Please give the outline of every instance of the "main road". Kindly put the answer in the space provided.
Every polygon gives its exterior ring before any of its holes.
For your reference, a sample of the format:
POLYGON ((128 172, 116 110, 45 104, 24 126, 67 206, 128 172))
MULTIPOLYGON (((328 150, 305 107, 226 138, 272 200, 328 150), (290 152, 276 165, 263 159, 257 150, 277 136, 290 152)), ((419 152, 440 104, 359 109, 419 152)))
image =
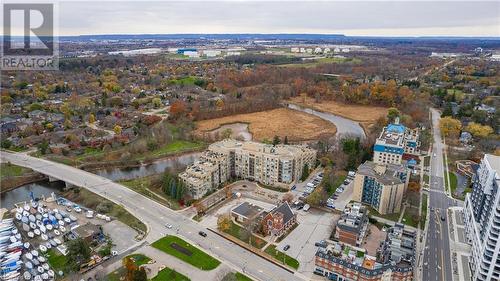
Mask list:
POLYGON ((122 206, 148 226, 147 242, 151 243, 162 237, 168 232, 165 224, 170 222, 175 228, 180 227, 177 235, 185 238, 224 262, 233 268, 242 272, 256 279, 265 281, 270 280, 304 280, 305 278, 299 274, 288 271, 262 258, 211 232, 204 238, 197 233, 205 229, 198 223, 146 197, 108 179, 73 167, 26 155, 27 154, 5 152, 1 151, 0 156, 1 161, 29 168, 46 175, 89 190, 122 206))
POLYGON ((429 281, 439 280, 446 281, 452 280, 450 249, 447 209, 455 204, 456 201, 447 196, 444 184, 443 148, 445 150, 445 144, 443 143, 439 126, 440 113, 436 109, 431 109, 433 136, 434 140, 432 150, 430 175, 429 206, 431 210, 429 220, 426 236, 423 265, 422 280, 429 281))

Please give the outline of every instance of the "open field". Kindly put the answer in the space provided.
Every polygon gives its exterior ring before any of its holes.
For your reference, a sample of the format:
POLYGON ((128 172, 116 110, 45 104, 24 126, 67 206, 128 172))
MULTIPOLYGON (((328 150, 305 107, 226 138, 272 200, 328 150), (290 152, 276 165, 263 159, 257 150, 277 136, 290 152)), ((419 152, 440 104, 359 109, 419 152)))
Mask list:
POLYGON ((366 124, 372 124, 376 122, 380 117, 385 117, 387 114, 388 108, 376 106, 368 106, 362 105, 346 104, 335 101, 322 101, 319 103, 315 102, 314 98, 301 96, 290 99, 290 102, 301 106, 306 107, 312 108, 319 111, 330 113, 337 115, 359 122, 366 124))
POLYGON ((272 140, 276 135, 283 139, 286 135, 290 141, 298 141, 315 139, 324 134, 336 134, 336 128, 333 124, 315 116, 285 108, 271 110, 246 114, 242 114, 207 120, 197 122, 197 132, 201 133, 210 131, 218 128, 223 125, 240 122, 249 124, 249 130, 255 140, 261 141, 266 140, 272 140))
POLYGON ((21 176, 27 173, 33 172, 31 171, 33 170, 19 166, 8 163, 1 163, 0 166, 1 173, 0 175, 0 179, 2 179, 10 177, 21 176))
POLYGON ((178 237, 169 235, 156 241, 152 245, 153 247, 158 249, 183 261, 203 270, 211 270, 216 268, 221 262, 197 248, 178 237))

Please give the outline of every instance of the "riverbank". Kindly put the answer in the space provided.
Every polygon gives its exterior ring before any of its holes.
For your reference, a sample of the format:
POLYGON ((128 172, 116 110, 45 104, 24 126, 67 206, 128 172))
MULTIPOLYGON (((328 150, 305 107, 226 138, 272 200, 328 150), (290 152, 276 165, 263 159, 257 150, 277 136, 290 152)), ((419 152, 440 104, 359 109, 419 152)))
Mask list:
POLYGON ((35 172, 33 170, 29 169, 9 163, 0 163, 0 195, 6 192, 27 184, 33 183, 41 180, 46 179, 46 176, 35 172))

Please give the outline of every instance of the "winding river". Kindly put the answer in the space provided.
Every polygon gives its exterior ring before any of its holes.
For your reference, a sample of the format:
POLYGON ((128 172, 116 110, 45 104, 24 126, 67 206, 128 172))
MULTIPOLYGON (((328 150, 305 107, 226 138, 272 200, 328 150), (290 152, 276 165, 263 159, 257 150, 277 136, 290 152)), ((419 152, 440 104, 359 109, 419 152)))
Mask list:
POLYGON ((358 122, 336 115, 329 113, 322 112, 309 108, 303 107, 293 104, 288 104, 288 108, 295 110, 314 115, 320 118, 330 122, 336 126, 338 135, 359 137, 362 139, 366 138, 366 135, 363 129, 358 122))

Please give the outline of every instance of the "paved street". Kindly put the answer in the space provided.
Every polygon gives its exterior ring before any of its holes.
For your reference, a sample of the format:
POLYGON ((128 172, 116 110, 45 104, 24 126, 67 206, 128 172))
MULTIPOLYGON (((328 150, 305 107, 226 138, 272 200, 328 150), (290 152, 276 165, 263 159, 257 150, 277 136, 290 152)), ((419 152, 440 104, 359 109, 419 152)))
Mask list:
POLYGON ((437 280, 447 281, 452 280, 451 262, 450 253, 450 243, 448 225, 449 218, 447 214, 448 207, 453 206, 455 201, 446 195, 444 183, 443 152, 445 146, 442 141, 439 126, 440 113, 431 108, 433 127, 433 133, 434 141, 432 149, 431 160, 429 200, 429 207, 434 209, 434 211, 430 211, 430 215, 426 238, 423 261, 423 271, 422 280, 430 281, 437 280), (441 217, 446 220, 442 221, 441 217))
POLYGON ((234 269, 241 271, 255 279, 260 280, 304 280, 303 275, 296 273, 294 274, 247 251, 221 237, 209 232, 206 238, 201 237, 198 232, 205 228, 198 223, 154 201, 110 180, 82 170, 62 164, 17 153, 1 152, 1 159, 3 163, 8 161, 13 164, 29 168, 57 179, 61 179, 70 184, 83 187, 121 205, 139 219, 148 225, 149 232, 146 238, 147 242, 151 243, 162 237, 166 233, 165 222, 180 228, 179 235, 218 258, 234 269))

